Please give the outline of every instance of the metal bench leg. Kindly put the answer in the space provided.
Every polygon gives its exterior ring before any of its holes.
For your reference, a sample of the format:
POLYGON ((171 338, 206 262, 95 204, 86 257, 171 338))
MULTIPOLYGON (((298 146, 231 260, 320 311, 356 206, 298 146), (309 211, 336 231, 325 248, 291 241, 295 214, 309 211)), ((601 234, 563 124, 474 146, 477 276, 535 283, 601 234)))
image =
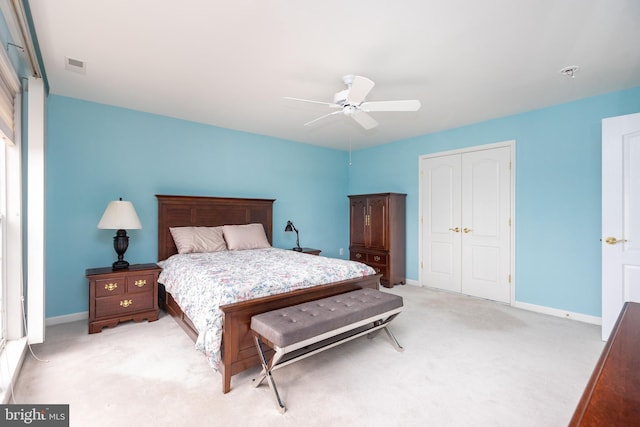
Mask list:
POLYGON ((387 326, 383 328, 391 340, 394 346, 398 352, 403 352, 404 348, 400 345, 396 338, 387 326))
MULTIPOLYGON (((399 343, 396 338, 393 334, 388 327, 390 322, 400 313, 396 313, 385 320, 378 320, 373 323, 374 327, 378 327, 382 326, 382 327, 389 337, 397 351, 401 352, 405 350, 399 343)), ((368 334, 368 338, 374 338, 380 331, 380 329, 377 329, 368 334)))
MULTIPOLYGON (((265 355, 260 342, 258 336, 254 336, 255 343, 260 357, 263 368, 262 377, 257 383, 256 387, 266 378, 269 384, 269 385, 275 396, 277 406, 280 413, 284 413, 286 411, 286 407, 281 400, 274 380, 272 374, 271 369, 265 355)), ((275 364, 277 355, 272 358, 272 367, 275 364)))

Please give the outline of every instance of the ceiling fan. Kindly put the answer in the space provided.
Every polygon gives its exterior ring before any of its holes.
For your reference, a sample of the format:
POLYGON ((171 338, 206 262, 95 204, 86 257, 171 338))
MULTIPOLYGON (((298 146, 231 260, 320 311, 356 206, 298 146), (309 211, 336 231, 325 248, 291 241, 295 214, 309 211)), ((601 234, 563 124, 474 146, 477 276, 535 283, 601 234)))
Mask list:
POLYGON ((339 110, 324 115, 308 122, 303 126, 309 126, 327 117, 340 114, 350 117, 365 129, 371 129, 378 126, 378 122, 367 113, 372 112, 392 112, 415 111, 420 110, 421 104, 419 100, 375 101, 365 101, 366 97, 375 85, 373 81, 365 77, 352 75, 343 76, 343 80, 348 88, 335 94, 333 103, 310 100, 290 97, 285 97, 285 99, 322 104, 339 110))

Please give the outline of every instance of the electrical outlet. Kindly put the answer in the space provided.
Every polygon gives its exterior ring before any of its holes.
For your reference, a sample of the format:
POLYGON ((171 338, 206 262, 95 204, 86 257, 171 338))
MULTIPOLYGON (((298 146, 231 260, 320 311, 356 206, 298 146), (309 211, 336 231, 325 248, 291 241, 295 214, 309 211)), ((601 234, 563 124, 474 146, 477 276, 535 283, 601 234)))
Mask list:
POLYGON ((343 248, 339 248, 339 255, 344 255, 344 250, 343 248))

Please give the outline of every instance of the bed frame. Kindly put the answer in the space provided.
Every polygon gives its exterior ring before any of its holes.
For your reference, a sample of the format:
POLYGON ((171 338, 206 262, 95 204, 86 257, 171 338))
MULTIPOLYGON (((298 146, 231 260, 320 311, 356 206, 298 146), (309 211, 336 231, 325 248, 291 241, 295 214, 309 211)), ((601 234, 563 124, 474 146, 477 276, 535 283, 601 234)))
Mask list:
MULTIPOLYGON (((379 289, 380 274, 347 280, 221 306, 224 317, 222 344, 222 389, 224 394, 231 390, 231 377, 236 374, 261 363, 254 344, 250 328, 251 317, 257 314, 363 288, 379 289)), ((262 223, 268 239, 272 244, 272 215, 273 199, 225 198, 213 197, 157 195, 158 203, 158 260, 163 260, 178 252, 168 228, 182 226, 205 226, 238 225, 252 223, 262 223)), ((170 295, 161 287, 159 292, 160 304, 183 328, 194 341, 198 334, 196 328, 170 295)))

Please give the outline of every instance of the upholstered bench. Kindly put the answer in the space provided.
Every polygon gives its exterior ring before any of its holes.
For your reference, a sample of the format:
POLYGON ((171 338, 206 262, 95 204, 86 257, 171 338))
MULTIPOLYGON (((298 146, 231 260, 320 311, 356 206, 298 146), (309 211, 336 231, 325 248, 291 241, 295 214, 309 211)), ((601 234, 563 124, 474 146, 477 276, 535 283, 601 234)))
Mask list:
POLYGON ((361 289, 346 293, 268 312, 253 316, 251 320, 251 325, 257 350, 261 360, 263 368, 259 378, 254 380, 256 388, 266 378, 275 396, 278 409, 283 413, 286 409, 280 398, 271 371, 296 361, 366 334, 371 334, 383 328, 398 351, 404 350, 388 328, 389 323, 401 312, 403 305, 402 297, 392 294, 371 289, 361 289), (276 351, 269 362, 264 347, 264 343, 276 351))

